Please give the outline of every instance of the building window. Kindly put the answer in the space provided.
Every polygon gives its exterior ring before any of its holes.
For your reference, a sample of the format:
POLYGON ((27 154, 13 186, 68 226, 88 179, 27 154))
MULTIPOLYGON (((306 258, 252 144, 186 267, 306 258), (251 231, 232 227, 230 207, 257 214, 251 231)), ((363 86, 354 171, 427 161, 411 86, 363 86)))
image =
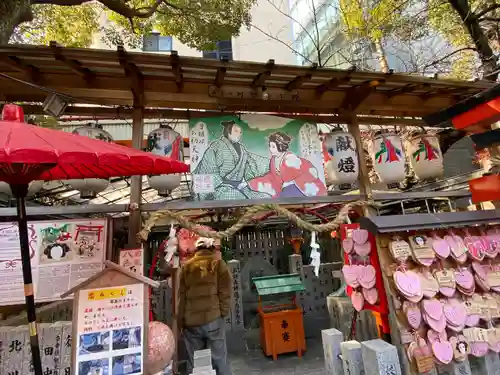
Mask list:
POLYGON ((158 33, 152 33, 152 34, 144 36, 143 41, 143 51, 148 52, 168 52, 172 51, 172 36, 162 36, 158 33))
POLYGON ((226 41, 221 41, 217 42, 216 49, 211 51, 203 51, 203 58, 212 59, 224 60, 233 61, 232 42, 231 40, 224 40, 226 41))

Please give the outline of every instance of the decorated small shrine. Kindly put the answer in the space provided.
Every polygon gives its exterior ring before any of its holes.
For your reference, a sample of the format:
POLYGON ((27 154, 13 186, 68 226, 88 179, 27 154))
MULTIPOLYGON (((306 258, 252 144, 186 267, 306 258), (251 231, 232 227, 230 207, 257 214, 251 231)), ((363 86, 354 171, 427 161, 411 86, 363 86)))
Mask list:
MULTIPOLYGON (((4 224, 0 225, 0 277, 14 286, 0 292, 0 359, 0 373, 10 374, 19 363, 25 374, 43 375, 31 368, 33 326, 42 321, 43 337, 39 346, 41 367, 55 372, 90 373, 98 368, 112 375, 114 366, 127 374, 182 373, 186 358, 177 321, 178 269, 193 255, 195 241, 201 236, 216 239, 217 257, 226 261, 232 276, 231 312, 224 323, 231 348, 249 347, 253 331, 262 334, 256 344, 261 355, 287 362, 278 354, 294 352, 306 358, 313 342, 321 342, 328 374, 350 373, 411 375, 459 367, 464 370, 498 352, 496 319, 500 303, 497 297, 497 210, 470 210, 468 183, 446 175, 445 155, 452 142, 443 119, 431 121, 432 115, 491 88, 492 83, 447 81, 405 75, 280 65, 271 59, 267 64, 211 60, 125 51, 106 51, 8 45, 0 47, 0 65, 5 69, 0 94, 8 102, 23 102, 26 114, 41 114, 48 91, 74 100, 63 105, 60 117, 131 119, 132 135, 129 145, 172 163, 189 161, 189 172, 136 176, 124 181, 125 201, 92 203, 117 183, 116 175, 71 179, 58 194, 76 194, 90 205, 27 206, 23 216, 30 235, 27 246, 19 249, 15 207, 0 208, 4 224), (132 299, 120 305, 142 304, 138 320, 115 337, 115 327, 93 329, 89 316, 99 304, 117 304, 122 297, 132 299), (24 282, 20 254, 30 254, 35 286, 29 297, 29 325, 21 330, 14 327, 24 323, 24 282), (185 132, 160 121, 153 130, 145 130, 145 119, 185 120, 185 132), (281 292, 293 293, 292 301, 280 307, 281 292), (151 202, 142 198, 153 190, 155 195, 151 202), (110 354, 102 360, 95 352, 110 354)), ((75 130, 76 134, 112 143, 114 136, 104 128, 85 126, 75 130)), ((27 185, 24 198, 46 202, 51 194, 36 180, 27 185)), ((7 184, 1 184, 1 192, 11 196, 15 191, 7 184)))

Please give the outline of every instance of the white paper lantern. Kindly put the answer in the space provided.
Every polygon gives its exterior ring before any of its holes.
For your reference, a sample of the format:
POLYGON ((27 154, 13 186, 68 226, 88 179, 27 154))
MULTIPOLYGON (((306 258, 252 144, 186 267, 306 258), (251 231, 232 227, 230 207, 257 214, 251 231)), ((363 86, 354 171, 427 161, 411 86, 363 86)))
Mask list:
POLYGON ((444 174, 443 157, 440 148, 439 141, 436 136, 424 134, 410 138, 407 144, 407 151, 410 158, 410 163, 418 179, 423 180, 440 177, 444 174))
MULTIPOLYGON (((43 181, 34 181, 29 184, 28 192, 26 197, 28 198, 33 196, 40 191, 43 186, 45 182, 43 181)), ((13 193, 12 192, 9 184, 5 182, 0 182, 0 194, 4 194, 9 197, 13 197, 13 193)))
MULTIPOLYGON (((95 198, 97 194, 105 190, 109 185, 109 179, 104 179, 91 178, 89 179, 75 179, 64 181, 74 189, 79 191, 82 199, 90 199, 95 198)), ((89 124, 89 125, 80 127, 74 130, 72 134, 76 134, 111 143, 113 142, 112 136, 106 131, 101 128, 96 124, 89 124)))
MULTIPOLYGON (((168 126, 160 126, 160 128, 151 131, 148 136, 148 151, 159 156, 165 156, 177 161, 183 161, 183 139, 181 135, 168 126)), ((148 176, 148 181, 151 188, 158 190, 158 194, 162 196, 168 196, 171 192, 173 190, 179 186, 181 182, 181 174, 167 174, 169 175, 148 176)))
POLYGON ((326 135, 326 136, 323 142, 325 150, 327 151, 329 159, 325 164, 325 169, 327 181, 330 184, 338 185, 347 184, 351 184, 357 181, 359 172, 359 164, 355 139, 350 133, 342 131, 337 131, 326 135))
POLYGON ((372 141, 372 148, 371 152, 374 168, 382 183, 389 184, 400 182, 404 180, 406 176, 405 165, 405 158, 401 138, 395 135, 382 134, 375 137, 372 141))

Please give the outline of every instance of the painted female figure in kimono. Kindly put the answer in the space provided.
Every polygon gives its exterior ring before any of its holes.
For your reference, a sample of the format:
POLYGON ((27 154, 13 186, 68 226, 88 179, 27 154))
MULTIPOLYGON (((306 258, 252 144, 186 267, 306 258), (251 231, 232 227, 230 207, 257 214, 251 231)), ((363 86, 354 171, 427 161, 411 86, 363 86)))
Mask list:
POLYGON ((282 132, 277 132, 269 135, 269 149, 271 156, 269 167, 269 172, 259 177, 252 179, 248 183, 252 190, 269 193, 272 197, 292 197, 311 196, 326 195, 326 188, 323 182, 319 177, 317 170, 309 160, 299 157, 288 150, 291 142, 293 138, 282 132))
POLYGON ((223 133, 219 139, 212 141, 204 153, 199 163, 192 174, 197 174, 212 175, 214 189, 214 193, 208 193, 198 194, 199 200, 255 199, 264 198, 271 198, 268 193, 250 190, 246 181, 265 173, 268 167, 268 159, 250 152, 249 152, 241 141, 242 137, 242 129, 236 122, 232 121, 222 121, 223 133))

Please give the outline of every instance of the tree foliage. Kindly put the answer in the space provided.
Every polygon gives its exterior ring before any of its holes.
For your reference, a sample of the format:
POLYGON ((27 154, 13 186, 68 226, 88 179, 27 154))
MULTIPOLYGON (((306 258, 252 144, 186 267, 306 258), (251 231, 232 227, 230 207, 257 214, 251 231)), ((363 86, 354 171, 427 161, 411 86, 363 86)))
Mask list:
POLYGON ((81 47, 89 47, 97 33, 101 31, 105 43, 109 45, 123 44, 130 47, 138 47, 144 34, 154 30, 177 38, 183 43, 193 48, 204 49, 212 47, 216 42, 239 34, 241 27, 250 25, 250 10, 257 0, 208 0, 200 1, 178 0, 10 0, 1 0, 0 11, 0 43, 8 41, 45 44, 53 40, 64 46, 81 47), (101 17, 107 17, 108 23, 99 22, 101 17))

